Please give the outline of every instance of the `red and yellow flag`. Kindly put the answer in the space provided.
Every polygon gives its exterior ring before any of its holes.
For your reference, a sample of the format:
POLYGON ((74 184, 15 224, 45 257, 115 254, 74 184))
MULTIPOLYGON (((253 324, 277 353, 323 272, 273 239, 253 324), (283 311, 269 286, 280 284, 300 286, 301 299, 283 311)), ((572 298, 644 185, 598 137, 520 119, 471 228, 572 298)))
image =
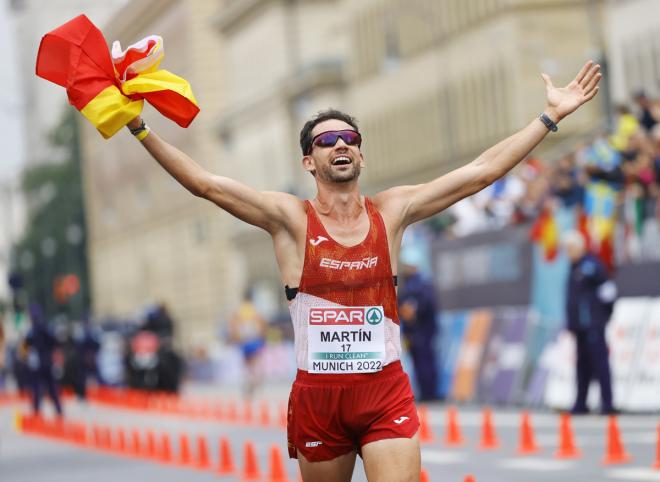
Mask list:
POLYGON ((141 112, 144 98, 164 115, 183 127, 187 127, 198 113, 199 109, 189 84, 186 80, 158 67, 164 55, 162 38, 155 36, 148 37, 122 51, 116 41, 111 56, 102 33, 85 15, 80 15, 45 35, 41 40, 36 65, 37 75, 66 88, 69 102, 93 124, 105 138, 109 138, 141 112))
POLYGON ((557 256, 559 248, 559 231, 552 207, 546 204, 541 211, 538 217, 532 226, 530 233, 531 240, 537 242, 541 247, 545 261, 550 262, 554 261, 557 256))

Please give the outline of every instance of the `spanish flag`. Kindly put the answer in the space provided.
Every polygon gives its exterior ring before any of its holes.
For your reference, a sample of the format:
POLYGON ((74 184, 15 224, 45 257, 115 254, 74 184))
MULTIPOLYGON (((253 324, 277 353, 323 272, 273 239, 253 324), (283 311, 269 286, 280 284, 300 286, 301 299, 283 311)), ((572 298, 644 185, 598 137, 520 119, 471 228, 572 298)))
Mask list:
POLYGON ((530 233, 531 240, 536 242, 540 245, 544 258, 546 262, 553 262, 557 257, 559 246, 559 231, 557 223, 555 219, 553 208, 548 203, 542 209, 538 217, 532 226, 530 233))
POLYGON ((84 15, 80 15, 44 36, 41 41, 36 64, 36 75, 66 88, 69 102, 93 124, 105 138, 109 138, 140 113, 145 99, 164 115, 183 127, 187 127, 198 113, 199 109, 189 84, 186 80, 158 67, 164 54, 162 37, 154 36, 148 37, 122 51, 118 41, 113 46, 112 57, 101 31, 84 15))

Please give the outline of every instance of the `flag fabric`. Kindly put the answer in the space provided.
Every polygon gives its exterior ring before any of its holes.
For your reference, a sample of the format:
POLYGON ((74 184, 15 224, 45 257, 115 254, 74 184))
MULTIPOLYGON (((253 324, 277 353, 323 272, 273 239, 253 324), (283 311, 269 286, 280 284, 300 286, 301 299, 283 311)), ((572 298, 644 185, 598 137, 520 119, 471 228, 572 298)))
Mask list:
POLYGON ((590 246, 593 252, 599 256, 610 272, 614 269, 614 238, 617 216, 616 208, 617 196, 618 191, 608 183, 603 181, 593 181, 587 184, 585 191, 585 204, 584 208, 587 219, 587 229, 589 236, 590 246))
POLYGON ((539 214, 538 218, 536 219, 531 228, 530 235, 531 240, 537 242, 541 247, 545 261, 550 262, 554 261, 558 254, 559 248, 559 229, 554 214, 553 208, 549 205, 545 205, 539 214))
POLYGON ((187 80, 158 68, 164 54, 162 38, 153 35, 122 50, 118 42, 113 45, 113 56, 109 51, 103 33, 84 15, 80 15, 45 35, 41 40, 36 65, 36 75, 66 88, 69 102, 87 118, 105 138, 109 138, 140 113, 145 99, 164 115, 183 127, 187 127, 200 110, 187 80))

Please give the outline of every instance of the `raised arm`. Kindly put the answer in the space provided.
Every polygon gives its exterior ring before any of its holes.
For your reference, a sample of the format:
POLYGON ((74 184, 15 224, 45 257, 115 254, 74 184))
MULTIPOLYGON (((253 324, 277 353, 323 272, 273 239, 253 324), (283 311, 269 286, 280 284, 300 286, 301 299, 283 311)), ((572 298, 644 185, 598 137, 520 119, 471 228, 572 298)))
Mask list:
MULTIPOLYGON (((196 196, 207 199, 241 220, 264 229, 273 234, 279 229, 285 226, 287 206, 293 205, 299 201, 295 197, 285 193, 259 191, 242 183, 232 179, 210 173, 187 155, 162 139, 152 131, 140 141, 154 159, 173 177, 190 192, 196 196)), ((138 116, 127 125, 132 130, 139 128, 142 121, 138 116)))
MULTIPOLYGON (((545 138, 550 130, 538 117, 521 130, 487 150, 470 163, 427 183, 413 186, 402 186, 385 191, 377 196, 384 209, 394 209, 399 212, 398 220, 402 229, 408 225, 436 214, 458 201, 479 191, 503 176, 522 160, 545 138)), ((543 112, 553 121, 557 123, 596 95, 600 78, 600 66, 588 61, 574 79, 566 87, 556 88, 547 74, 541 74, 546 86, 547 105, 543 112)))

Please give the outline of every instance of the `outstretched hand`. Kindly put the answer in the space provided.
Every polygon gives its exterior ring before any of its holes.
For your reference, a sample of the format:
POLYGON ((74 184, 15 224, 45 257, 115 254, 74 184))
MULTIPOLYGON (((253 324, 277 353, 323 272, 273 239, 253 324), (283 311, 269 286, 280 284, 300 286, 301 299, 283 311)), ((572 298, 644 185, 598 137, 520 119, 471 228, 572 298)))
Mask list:
POLYGON ((547 104, 546 112, 556 123, 576 110, 583 104, 589 101, 595 96, 599 89, 598 84, 602 76, 600 72, 600 65, 596 64, 592 61, 588 61, 582 68, 573 81, 566 86, 561 88, 555 87, 547 74, 541 74, 546 86, 547 104))

